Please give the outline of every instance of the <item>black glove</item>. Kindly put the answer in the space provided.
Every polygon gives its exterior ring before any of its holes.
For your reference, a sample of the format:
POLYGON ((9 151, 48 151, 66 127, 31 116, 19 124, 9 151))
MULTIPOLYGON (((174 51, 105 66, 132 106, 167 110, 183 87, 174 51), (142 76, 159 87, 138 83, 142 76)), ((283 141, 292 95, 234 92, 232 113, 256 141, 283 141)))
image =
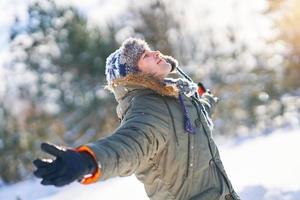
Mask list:
POLYGON ((74 150, 62 147, 47 143, 42 143, 41 148, 44 152, 48 153, 56 157, 56 160, 46 159, 37 159, 32 162, 38 169, 34 171, 34 175, 39 178, 42 178, 41 184, 46 185, 63 186, 72 182, 76 180, 80 180, 86 175, 92 173, 97 169, 97 165, 93 157, 86 152, 78 152, 74 150))

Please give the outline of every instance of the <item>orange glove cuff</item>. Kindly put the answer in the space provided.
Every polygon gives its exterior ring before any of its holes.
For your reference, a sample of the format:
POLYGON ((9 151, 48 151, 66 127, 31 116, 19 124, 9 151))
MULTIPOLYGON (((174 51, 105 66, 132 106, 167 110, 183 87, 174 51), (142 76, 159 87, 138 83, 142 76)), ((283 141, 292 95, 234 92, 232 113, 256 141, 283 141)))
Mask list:
MULTIPOLYGON (((101 177, 101 173, 100 169, 97 164, 97 168, 95 172, 91 175, 83 178, 80 182, 82 184, 89 184, 95 182, 101 177)), ((86 152, 90 154, 93 158, 96 164, 97 162, 96 157, 93 151, 87 146, 81 146, 75 149, 78 152, 86 152)))

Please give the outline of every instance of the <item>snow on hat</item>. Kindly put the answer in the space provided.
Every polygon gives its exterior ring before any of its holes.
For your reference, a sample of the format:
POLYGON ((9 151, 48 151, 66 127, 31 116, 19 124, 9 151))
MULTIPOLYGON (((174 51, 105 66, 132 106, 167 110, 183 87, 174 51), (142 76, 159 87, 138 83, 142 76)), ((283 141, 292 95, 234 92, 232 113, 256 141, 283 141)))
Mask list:
MULTIPOLYGON (((149 50, 150 51, 149 45, 143 40, 135 38, 128 38, 122 43, 121 47, 111 54, 110 54, 106 60, 106 71, 105 73, 108 84, 112 84, 113 80, 123 77, 124 77, 131 73, 135 73, 139 71, 137 65, 138 62, 141 56, 144 52, 145 50, 149 50)), ((172 68, 171 72, 172 71, 178 66, 178 62, 174 58, 170 56, 162 55, 162 58, 166 60, 167 62, 171 64, 172 68)))

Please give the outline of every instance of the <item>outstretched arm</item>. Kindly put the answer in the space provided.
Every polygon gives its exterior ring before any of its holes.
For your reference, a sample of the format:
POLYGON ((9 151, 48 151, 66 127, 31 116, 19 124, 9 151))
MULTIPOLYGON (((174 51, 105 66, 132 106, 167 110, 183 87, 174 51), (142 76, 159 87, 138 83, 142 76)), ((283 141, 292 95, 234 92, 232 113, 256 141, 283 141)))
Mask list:
POLYGON ((116 176, 126 176, 130 175, 136 171, 142 166, 151 164, 158 152, 164 148, 169 130, 169 116, 166 108, 164 108, 164 104, 161 99, 155 96, 142 96, 136 98, 132 103, 131 107, 127 112, 121 125, 111 136, 98 141, 80 147, 76 149, 61 147, 45 143, 41 146, 42 150, 56 157, 54 160, 44 160, 38 159, 33 162, 38 169, 33 174, 39 178, 42 178, 42 185, 48 185, 62 186, 81 179, 81 183, 86 184, 97 181, 100 177, 103 180, 116 176))
POLYGON ((169 131, 169 123, 170 117, 163 101, 160 97, 154 96, 140 96, 133 99, 131 106, 127 112, 121 125, 112 136, 106 138, 86 145, 88 147, 95 153, 97 160, 101 166, 102 177, 100 178, 103 180, 116 176, 126 176, 130 175, 138 170, 142 167, 147 165, 155 159, 153 159, 165 146, 169 131))

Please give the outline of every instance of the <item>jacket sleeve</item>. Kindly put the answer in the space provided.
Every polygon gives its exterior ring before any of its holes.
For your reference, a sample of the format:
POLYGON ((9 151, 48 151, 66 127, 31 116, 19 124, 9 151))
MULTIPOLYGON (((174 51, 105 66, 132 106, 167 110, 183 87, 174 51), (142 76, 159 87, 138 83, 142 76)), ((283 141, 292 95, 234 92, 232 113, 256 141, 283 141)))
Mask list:
POLYGON ((138 96, 133 99, 131 105, 126 113, 120 126, 111 136, 92 143, 85 145, 92 150, 96 156, 96 160, 101 167, 101 181, 115 176, 126 176, 130 175, 140 168, 140 166, 148 163, 154 155, 156 155, 158 151, 162 150, 165 146, 169 130, 169 123, 170 117, 163 101, 160 97, 152 95, 146 96, 138 96))
POLYGON ((206 92, 201 96, 200 101, 204 106, 205 109, 209 115, 210 117, 213 114, 215 107, 219 100, 219 98, 214 96, 214 95, 209 92, 206 92))

